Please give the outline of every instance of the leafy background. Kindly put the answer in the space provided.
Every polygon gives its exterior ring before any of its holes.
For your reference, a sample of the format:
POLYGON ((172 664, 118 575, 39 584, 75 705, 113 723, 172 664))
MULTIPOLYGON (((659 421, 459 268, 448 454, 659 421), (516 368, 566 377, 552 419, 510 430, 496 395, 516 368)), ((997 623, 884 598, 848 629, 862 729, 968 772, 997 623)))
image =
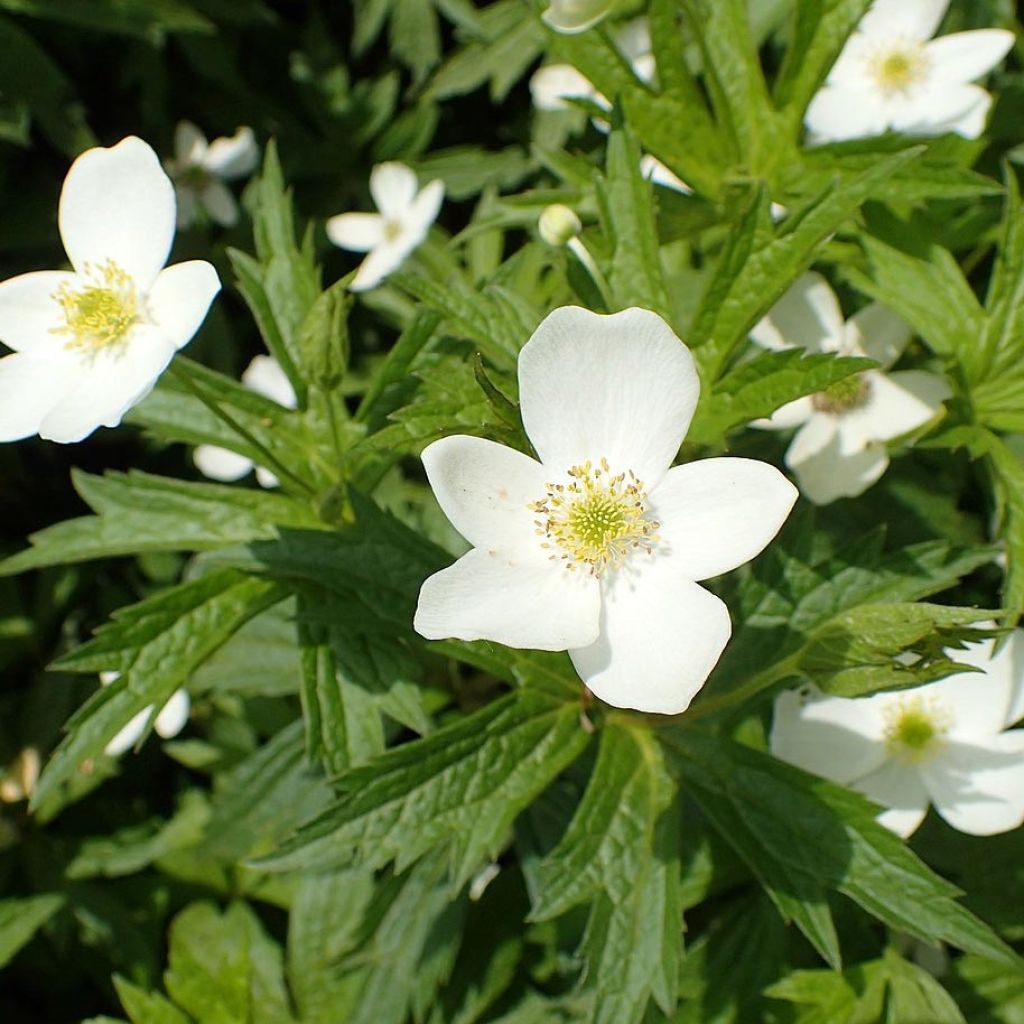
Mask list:
MULTIPOLYGON (((237 1024, 822 1021, 1024 1021, 1024 846, 1019 832, 985 840, 959 835, 933 817, 907 846, 878 826, 865 799, 772 760, 764 748, 772 695, 804 678, 844 695, 917 684, 950 666, 935 653, 996 607, 1009 623, 1024 609, 1024 303, 1024 233, 1016 171, 1024 112, 1019 48, 992 84, 999 97, 985 141, 881 139, 803 150, 801 113, 867 0, 654 0, 625 6, 651 19, 661 86, 655 95, 635 81, 604 31, 552 37, 528 0, 358 0, 350 4, 203 0, 0 0, 0 180, 4 276, 60 263, 55 201, 69 160, 83 148, 138 133, 167 156, 178 119, 193 119, 213 138, 249 123, 266 148, 262 170, 244 192, 246 215, 230 232, 201 224, 178 235, 174 258, 212 258, 228 287, 182 363, 130 417, 132 425, 69 448, 29 440, 0 449, 0 670, 0 798, 0 1011, 5 1021, 237 1024), (424 644, 409 627, 419 582, 460 549, 428 493, 415 455, 434 437, 462 431, 523 445, 514 392, 515 354, 548 309, 569 302, 605 308, 577 264, 536 239, 537 214, 553 200, 572 204, 609 282, 611 308, 642 305, 662 313, 696 351, 704 393, 683 457, 733 452, 781 462, 781 441, 744 425, 861 368, 849 360, 750 351, 746 332, 811 262, 831 276, 849 309, 877 297, 907 318, 919 336, 907 360, 947 372, 956 392, 945 417, 866 496, 816 511, 801 504, 775 544, 751 565, 715 584, 733 613, 735 638, 691 713, 676 722, 586 705, 566 658, 457 642, 424 644), (355 304, 336 286, 355 260, 327 246, 323 218, 366 205, 369 167, 396 157, 445 182, 449 200, 429 240, 388 284, 355 304), (216 402, 291 471, 279 493, 200 481, 188 446, 213 442, 254 454, 196 395, 216 402), (607 137, 580 110, 533 112, 527 78, 542 58, 572 62, 617 104, 607 137), (134 713, 186 684, 194 700, 188 731, 113 761, 102 748, 134 713), (234 383, 252 355, 269 349, 288 371, 301 403, 290 413, 234 383), (696 197, 653 188, 638 175, 640 151, 652 152, 700 192, 696 197), (790 215, 773 226, 768 199, 784 203, 790 215), (122 678, 100 691, 96 673, 110 668, 122 678), (28 748, 47 763, 32 783, 28 748)), ((1008 1, 954 2, 944 27, 1018 26, 1008 1)))

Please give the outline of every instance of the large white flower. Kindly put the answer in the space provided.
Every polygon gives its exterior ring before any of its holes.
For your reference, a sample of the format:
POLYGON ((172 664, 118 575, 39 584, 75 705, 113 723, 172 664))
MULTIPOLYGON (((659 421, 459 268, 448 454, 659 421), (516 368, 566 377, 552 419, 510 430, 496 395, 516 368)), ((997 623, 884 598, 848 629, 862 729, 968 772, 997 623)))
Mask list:
POLYGON ((400 266, 406 257, 424 240, 440 209, 444 196, 444 184, 439 180, 432 181, 417 192, 416 174, 406 165, 396 162, 387 162, 373 167, 368 188, 380 213, 345 213, 330 218, 325 225, 328 238, 338 247, 369 254, 360 266, 350 287, 354 291, 370 290, 400 266))
MULTIPOLYGON (((185 689, 177 689, 156 716, 152 726, 161 738, 169 739, 181 732, 188 720, 191 706, 189 694, 185 689)), ((149 705, 134 716, 105 746, 104 751, 108 756, 115 757, 134 747, 145 731, 155 709, 155 705, 149 705)), ((100 681, 103 686, 108 686, 119 677, 120 673, 116 671, 105 671, 100 673, 100 681)))
POLYGON ((249 176, 258 164, 259 150, 251 127, 240 127, 233 136, 217 138, 211 144, 195 124, 182 120, 175 130, 175 157, 165 162, 165 167, 173 180, 177 197, 177 224, 182 229, 194 221, 201 207, 214 222, 226 227, 232 227, 238 220, 238 208, 235 198, 225 182, 249 176))
POLYGON ((990 29, 961 32, 932 39, 948 7, 949 0, 876 0, 848 40, 821 90, 815 95, 805 115, 805 123, 815 142, 837 141, 881 134, 890 129, 915 135, 932 135, 950 131, 972 139, 981 134, 992 100, 990 94, 974 83, 1001 61, 1012 46, 1015 37, 1008 30, 990 29))
POLYGON ((28 273, 0 283, 0 340, 15 352, 0 360, 0 442, 36 435, 59 442, 79 441, 101 426, 118 426, 125 412, 145 396, 175 354, 195 334, 220 286, 215 269, 206 261, 189 261, 164 268, 175 233, 175 190, 150 146, 131 136, 112 148, 93 148, 76 159, 65 178, 59 209, 59 230, 73 270, 28 273))
POLYGON ((916 689, 849 699, 788 691, 776 698, 770 746, 774 755, 806 770, 856 789, 886 808, 878 821, 904 837, 912 833, 923 820, 930 802, 951 826, 968 834, 987 835, 1014 829, 1024 821, 1024 729, 1006 730, 1024 715, 1024 632, 1017 629, 995 654, 993 639, 970 645, 966 651, 950 651, 951 658, 982 671, 959 673, 916 689))
POLYGON ((612 12, 617 5, 618 0, 551 0, 550 6, 542 16, 542 20, 555 31, 566 34, 574 34, 584 31, 601 21, 612 12))
POLYGON ((428 578, 422 588, 413 626, 425 638, 489 639, 512 647, 568 651, 581 677, 598 698, 617 706, 670 714, 684 711, 716 663, 732 630, 726 605, 696 582, 729 571, 756 555, 779 530, 798 492, 774 467, 751 459, 715 458, 670 468, 697 405, 699 382, 690 353, 660 317, 638 307, 604 317, 574 306, 552 311, 520 352, 518 370, 522 424, 540 460, 482 438, 455 435, 432 443, 422 453, 428 479, 447 518, 474 547, 450 567, 428 578))
MULTIPOLYGON (((264 467, 258 466, 248 457, 214 445, 199 445, 193 452, 193 460, 200 472, 211 479, 227 482, 238 480, 255 468, 257 480, 262 487, 271 488, 279 486, 279 477, 264 467)), ((242 384, 251 390, 268 398, 289 409, 295 409, 297 402, 296 395, 288 378, 277 361, 269 356, 257 355, 250 363, 241 378, 242 384)))
POLYGON ((842 497, 857 496, 878 480, 889 464, 886 442, 919 428, 934 417, 950 391, 943 378, 918 370, 883 372, 899 357, 911 337, 909 326, 880 304, 871 304, 844 322, 837 298, 825 280, 815 272, 803 275, 750 333, 754 341, 768 349, 800 347, 812 352, 830 352, 845 356, 865 356, 880 362, 882 369, 868 371, 846 379, 820 393, 786 404, 758 426, 780 429, 799 427, 784 460, 795 473, 801 490, 813 503, 823 505, 842 497))

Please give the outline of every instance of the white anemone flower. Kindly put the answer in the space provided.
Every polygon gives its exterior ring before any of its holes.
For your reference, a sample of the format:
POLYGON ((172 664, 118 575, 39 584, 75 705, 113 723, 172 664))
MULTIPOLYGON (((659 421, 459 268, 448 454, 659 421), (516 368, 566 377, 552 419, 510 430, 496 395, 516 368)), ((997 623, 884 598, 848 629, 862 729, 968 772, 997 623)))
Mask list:
POLYGON ((1018 628, 993 655, 994 639, 970 645, 966 651, 948 651, 953 659, 982 671, 960 673, 914 689, 850 699, 789 691, 777 697, 770 740, 771 752, 777 757, 813 773, 856 789, 886 808, 877 820, 906 838, 922 823, 930 803, 954 829, 979 836, 1013 830, 1024 821, 1024 729, 1008 729, 1024 715, 1024 633, 1018 628))
POLYGON ((238 204, 225 182, 246 177, 253 172, 259 162, 259 150, 251 127, 240 127, 233 136, 217 138, 211 144, 195 124, 182 120, 175 130, 175 157, 165 162, 165 167, 173 180, 177 197, 177 225, 184 229, 194 221, 201 207, 215 223, 230 228, 238 222, 238 204))
POLYGON ((522 422, 539 459, 479 437, 451 436, 430 444, 422 454, 427 476, 443 512, 473 549, 423 583, 413 627, 427 639, 489 640, 517 648, 568 651, 581 678, 596 696, 615 706, 668 714, 684 712, 717 662, 732 630, 724 602, 697 584, 754 558, 780 529, 798 492, 775 467, 752 459, 714 458, 670 468, 698 403, 699 381, 690 352, 657 314, 637 308, 602 316, 574 306, 553 310, 520 351, 518 373, 522 422))
MULTIPOLYGON (((185 689, 177 689, 156 716, 152 726, 159 736, 168 740, 179 734, 187 723, 190 711, 190 697, 185 689)), ((105 746, 104 751, 108 756, 116 757, 134 747, 145 731, 155 709, 155 705, 149 705, 134 716, 105 746)), ((100 681, 103 686, 108 686, 119 677, 120 673, 116 671, 105 671, 100 673, 100 681)))
POLYGON ((38 433, 42 438, 64 443, 82 440, 100 426, 118 426, 126 412, 149 392, 174 355, 197 332, 220 285, 215 269, 205 261, 188 261, 165 268, 175 231, 175 190, 150 145, 132 136, 113 147, 90 149, 75 160, 65 180, 59 206, 59 228, 73 271, 34 271, 0 283, 0 341, 15 351, 0 360, 0 441, 12 441, 38 433))
POLYGON ((565 34, 574 34, 582 32, 598 23, 610 14, 617 5, 618 0, 551 0, 550 6, 542 16, 542 20, 554 31, 565 34))
POLYGON ((368 253, 350 286, 354 292, 373 288, 400 266, 405 259, 426 237, 429 229, 436 219, 444 198, 444 184, 439 180, 432 181, 417 192, 417 177, 410 168, 400 162, 386 162, 372 168, 369 183, 370 193, 380 213, 345 213, 330 218, 325 225, 330 242, 347 250, 368 253))
POLYGON ((883 366, 845 379, 821 392, 781 406, 770 418, 755 425, 775 429, 799 428, 784 458, 794 472, 801 490, 814 504, 825 505, 839 498, 859 495, 882 476, 889 464, 886 443, 921 427, 935 417, 951 390, 939 375, 917 370, 886 372, 908 344, 912 333, 906 323, 880 304, 870 304, 845 322, 835 293, 821 276, 813 272, 803 275, 750 333, 754 341, 768 349, 800 347, 810 351, 872 358, 883 366))
MULTIPOLYGON (((258 483, 265 488, 273 488, 279 485, 279 478, 267 468, 257 465, 248 457, 214 445, 198 445, 193 454, 193 461, 202 474, 214 480, 229 482, 239 480, 255 468, 258 483)), ((242 384, 252 391, 270 399, 289 409, 295 409, 298 402, 291 383, 278 362, 272 357, 258 354, 250 363, 241 378, 242 384)))
POLYGON ((933 135, 951 131, 970 139, 981 135, 993 98, 976 83, 1002 60, 1015 42, 1013 33, 998 28, 959 32, 932 39, 948 7, 949 0, 876 0, 848 40, 821 90, 815 95, 805 115, 805 123, 814 142, 829 142, 879 135, 889 129, 914 135, 933 135))

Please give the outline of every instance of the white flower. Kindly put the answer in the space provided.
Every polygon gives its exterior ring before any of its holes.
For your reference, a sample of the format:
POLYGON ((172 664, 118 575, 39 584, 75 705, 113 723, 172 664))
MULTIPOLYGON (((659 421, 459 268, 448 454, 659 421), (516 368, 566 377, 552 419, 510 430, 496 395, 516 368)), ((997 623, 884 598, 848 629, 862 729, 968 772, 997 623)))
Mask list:
POLYGON ((568 651, 583 681, 600 699, 617 706, 670 714, 684 711, 716 663, 732 631, 726 605, 696 582, 731 570, 756 555, 778 531, 795 501, 797 490, 770 464, 739 458, 710 459, 670 468, 696 407, 700 383, 690 353, 658 315, 638 307, 604 317, 574 306, 552 311, 521 351, 518 369, 522 424, 540 460, 479 437, 451 436, 432 443, 422 454, 428 478, 443 512, 474 548, 452 565, 424 581, 413 626, 425 638, 489 639, 511 647, 568 651))
POLYGON ((175 157, 164 164, 173 180, 177 197, 177 224, 182 229, 194 221, 199 207, 204 209, 213 221, 225 227, 232 227, 238 221, 238 207, 232 192, 223 182, 251 175, 259 160, 259 150, 250 127, 240 127, 232 137, 221 137, 210 143, 199 129, 191 122, 181 120, 175 130, 175 157))
MULTIPOLYGON (((156 716, 153 727, 159 736, 168 740, 181 732, 188 720, 190 709, 190 696, 184 689, 177 689, 156 716)), ((149 705, 134 716, 105 746, 104 751, 108 756, 115 757, 134 747, 145 731, 155 708, 155 705, 149 705)), ((102 686, 108 686, 119 677, 120 673, 115 671, 104 671, 99 674, 102 686)))
POLYGON ((993 656, 993 639, 970 645, 966 651, 948 651, 953 659, 983 671, 959 673, 909 691, 882 693, 856 700, 787 691, 776 700, 770 743, 772 754, 806 770, 856 789, 888 809, 878 816, 880 822, 904 837, 912 833, 923 820, 930 802, 952 827, 971 834, 987 835, 1014 829, 1024 821, 1024 729, 1006 730, 1024 715, 1024 633, 1019 628, 993 656))
POLYGON ((617 0, 551 0, 550 6, 542 16, 542 20, 555 31, 566 34, 574 34, 584 31, 604 19, 617 5, 617 0))
MULTIPOLYGON (((276 360, 269 356, 259 355, 252 360, 242 376, 241 381, 247 388, 276 402, 285 408, 294 409, 297 403, 296 395, 289 380, 276 360)), ((254 468, 254 462, 248 457, 214 445, 200 445, 193 452, 193 461, 200 472, 211 479, 228 482, 240 479, 254 468)), ((257 480, 262 487, 271 488, 279 486, 279 478, 265 467, 255 466, 257 480)))
POLYGON ((444 184, 439 180, 434 180, 417 192, 417 177, 409 167, 397 162, 387 162, 374 167, 370 174, 369 188, 379 214, 347 213, 331 217, 326 224, 327 237, 337 246, 353 251, 370 253, 360 266, 350 287, 354 291, 370 290, 401 265, 406 257, 424 240, 440 209, 444 195, 444 184))
POLYGON ((175 232, 175 193, 153 150, 139 138, 129 137, 111 149, 93 148, 77 158, 65 179, 59 208, 59 228, 73 271, 31 272, 0 283, 0 340, 15 351, 0 360, 0 442, 36 435, 59 442, 78 442, 102 425, 113 427, 149 392, 174 355, 195 334, 220 286, 215 269, 205 261, 187 261, 164 269, 175 232))
POLYGON ((821 90, 815 95, 804 118, 814 142, 838 141, 882 134, 888 129, 915 135, 929 135, 954 132, 971 139, 981 134, 992 99, 976 82, 1002 60, 1015 41, 1012 32, 996 29, 961 32, 931 39, 948 8, 948 0, 876 0, 847 42, 821 90))
POLYGON ((843 380, 822 392, 784 405, 768 420, 755 425, 778 429, 800 426, 784 458, 796 475, 801 490, 813 503, 824 505, 839 498, 859 495, 880 478, 890 462, 885 443, 912 431, 932 420, 950 391, 945 381, 937 375, 918 370, 882 372, 899 357, 911 337, 910 329, 902 320, 879 304, 870 304, 845 323, 835 294, 819 274, 804 274, 750 333, 754 341, 768 349, 801 347, 811 352, 830 352, 845 356, 866 356, 879 362, 884 369, 867 371, 843 380))

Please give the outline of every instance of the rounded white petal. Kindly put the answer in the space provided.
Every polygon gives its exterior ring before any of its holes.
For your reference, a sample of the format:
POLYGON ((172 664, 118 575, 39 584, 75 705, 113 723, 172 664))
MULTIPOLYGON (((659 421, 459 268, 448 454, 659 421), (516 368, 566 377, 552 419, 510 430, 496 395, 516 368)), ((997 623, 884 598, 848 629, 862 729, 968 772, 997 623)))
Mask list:
POLYGON ((251 128, 245 126, 238 128, 234 136, 217 138, 209 147, 202 163, 209 172, 223 179, 233 179, 250 175, 259 162, 259 149, 251 128))
POLYGON ((552 0, 550 7, 542 16, 542 20, 554 31, 567 34, 574 34, 584 31, 596 24, 609 14, 615 5, 615 0, 552 0))
POLYGON ((406 237, 404 243, 409 251, 419 245, 427 235, 429 229, 436 219, 444 199, 445 189, 444 183, 439 180, 433 180, 420 191, 402 219, 403 233, 406 237))
POLYGON ((843 497, 852 497, 862 493, 882 476, 890 461, 883 444, 872 444, 856 452, 843 453, 839 437, 827 422, 834 418, 817 413, 797 434, 785 457, 786 464, 794 471, 801 492, 814 504, 824 505, 843 497), (823 437, 827 439, 823 445, 817 445, 823 437))
POLYGON ((652 57, 652 45, 649 20, 642 16, 633 19, 615 28, 611 33, 616 47, 626 60, 631 63, 644 60, 652 57))
POLYGON ((570 98, 594 99, 595 91, 592 83, 573 66, 566 64, 551 64, 539 68, 531 77, 529 85, 533 104, 538 110, 553 111, 569 109, 572 105, 565 101, 570 98))
POLYGON ((840 348, 844 327, 843 317, 836 295, 823 277, 812 271, 801 276, 779 300, 764 318, 751 329, 750 335, 756 343, 769 350, 776 350, 797 347, 811 352, 836 351, 840 348))
POLYGON ((238 222, 238 205, 231 191, 222 181, 211 178, 203 188, 200 194, 200 202, 214 222, 224 227, 232 227, 238 222))
POLYGON ((211 264, 201 260, 193 260, 176 264, 161 271, 149 292, 146 301, 149 314, 155 326, 176 349, 180 349, 190 341, 204 320, 211 304, 221 287, 217 273, 211 264))
POLYGON ((1007 55, 1014 43, 1014 33, 1000 29, 983 29, 955 33, 943 36, 928 43, 926 49, 932 72, 936 77, 948 82, 969 83, 987 74, 1007 55))
POLYGON ((44 420, 76 382, 77 361, 69 358, 43 358, 29 353, 15 353, 0 359, 0 442, 15 441, 38 433, 44 420))
POLYGON ((922 766, 924 780, 937 811, 954 828, 973 835, 990 835, 1015 829, 1024 822, 1024 730, 1013 730, 987 738, 982 746, 953 741, 938 757, 922 766))
POLYGON ((882 766, 887 756, 883 735, 883 723, 879 702, 871 699, 852 700, 815 694, 804 695, 791 689, 780 694, 775 701, 769 747, 775 757, 822 777, 845 784, 872 773, 882 766))
POLYGON ((191 705, 188 692, 183 689, 178 689, 172 695, 156 717, 154 724, 154 728, 158 735, 166 739, 172 738, 181 732, 188 720, 191 705))
POLYGON ((80 155, 72 165, 64 182, 59 209, 59 228, 68 256, 76 271, 83 272, 87 265, 100 266, 110 259, 132 277, 137 288, 146 292, 167 260, 174 236, 176 217, 174 188, 151 147, 138 138, 129 137, 112 148, 93 148, 80 155))
POLYGON ((955 122, 976 107, 980 93, 987 95, 979 86, 945 81, 932 80, 926 85, 904 99, 890 104, 890 123, 895 130, 918 135, 931 135, 950 130, 949 123, 955 122))
POLYGON ((193 451, 193 462, 202 474, 211 479, 224 482, 232 482, 243 477, 253 469, 253 461, 247 457, 215 445, 200 445, 193 451))
POLYGON ((803 425, 797 432, 785 456, 786 465, 796 470, 809 460, 820 455, 836 444, 836 417, 814 410, 809 396, 805 396, 806 403, 805 410, 810 406, 809 413, 803 425))
POLYGON ((380 214, 358 213, 345 213, 329 218, 325 225, 326 234, 331 242, 338 247, 357 252, 368 252, 382 243, 384 239, 384 219, 380 214))
POLYGON ((816 143, 841 141, 878 135, 884 133, 888 126, 888 111, 874 90, 837 84, 825 86, 816 93, 805 114, 804 123, 816 143))
POLYGON ((376 165, 371 172, 369 182, 370 193, 380 213, 387 218, 400 217, 412 203, 417 191, 417 180, 415 172, 403 163, 391 161, 376 165))
POLYGON ((887 374, 871 371, 865 376, 870 386, 870 395, 864 406, 837 417, 837 428, 843 453, 854 453, 873 440, 886 441, 899 437, 924 425, 936 415, 942 403, 951 393, 949 386, 943 378, 929 372, 912 370, 887 374))
POLYGON ((1011 697, 1005 721, 1006 726, 1014 725, 1024 717, 1024 631, 1018 628, 1014 630, 999 648, 991 663, 989 672, 1007 673, 1011 680, 1011 697))
POLYGON ((55 295, 61 286, 74 289, 81 279, 72 273, 59 271, 42 271, 23 274, 0 283, 0 341, 15 351, 35 351, 62 348, 68 338, 53 333, 65 320, 55 295))
POLYGON ((878 769, 855 782, 852 787, 887 809, 877 817, 878 822, 904 838, 913 833, 924 819, 928 809, 929 797, 919 769, 915 766, 891 758, 878 769))
POLYGON ((174 138, 175 162, 179 170, 201 165, 208 148, 207 139, 198 127, 191 122, 184 120, 179 122, 176 128, 174 138))
POLYGON ((798 496, 798 490, 774 467, 761 461, 739 458, 712 458, 671 468, 651 496, 651 517, 659 523, 659 556, 665 547, 679 573, 692 580, 702 580, 728 571, 750 560, 766 546, 782 526, 798 496))
POLYGON ((627 565, 602 579, 602 605, 599 637, 589 646, 569 650, 580 677, 598 698, 615 706, 662 714, 678 714, 684 712, 717 663, 732 631, 725 603, 699 585, 679 577, 672 559, 636 555, 627 565))
POLYGON ((520 354, 518 366, 521 411, 525 430, 545 466, 564 471, 589 459, 596 464, 606 457, 614 473, 632 470, 649 490, 657 486, 676 454, 692 418, 699 391, 699 381, 691 354, 659 315, 636 307, 612 315, 600 315, 569 305, 555 310, 541 323, 520 354))
POLYGON ((525 557, 529 551, 546 560, 549 554, 541 548, 534 521, 538 515, 528 507, 545 496, 547 475, 541 464, 514 449, 477 437, 457 435, 434 441, 422 452, 422 460, 431 486, 442 510, 458 532, 476 547, 509 549, 525 557))
POLYGON ((264 467, 256 466, 256 478, 259 485, 266 489, 274 489, 280 485, 280 480, 274 473, 264 467))
POLYGON ((291 383, 281 366, 273 357, 265 355, 257 355, 251 361, 241 378, 243 385, 254 392, 268 398, 286 408, 296 409, 297 399, 291 383))
POLYGON ((952 132, 960 135, 965 138, 972 139, 978 138, 984 131, 990 109, 992 105, 992 97, 983 89, 977 86, 968 86, 974 93, 974 103, 962 113, 935 127, 937 132, 952 132))
POLYGON ((112 757, 118 756, 133 747, 144 733, 150 716, 154 710, 153 705, 149 705, 135 715, 106 745, 104 749, 105 754, 112 757))
POLYGON ((42 420, 39 431, 41 437, 64 443, 82 440, 100 426, 116 427, 130 408, 147 395, 174 355, 174 347, 161 330, 143 325, 133 328, 128 337, 119 344, 98 352, 92 357, 80 357, 74 384, 42 420))
POLYGON ((413 624, 416 631, 427 639, 491 640, 510 647, 558 651, 590 643, 597 637, 600 612, 600 588, 597 578, 583 572, 570 572, 557 563, 500 551, 473 549, 449 567, 429 577, 422 586, 413 624))
POLYGON ((872 303, 862 309, 847 321, 844 332, 843 353, 851 355, 862 354, 877 361, 885 368, 891 366, 902 353, 909 342, 913 332, 909 325, 900 317, 880 303, 872 303))
POLYGON ((373 249, 361 263, 349 287, 353 291, 358 292, 372 289, 401 265, 410 251, 405 246, 393 243, 383 243, 373 249))
POLYGON ((753 421, 751 425, 760 429, 785 430, 805 424, 816 413, 811 396, 804 396, 780 407, 768 418, 763 418, 753 421))
POLYGON ((858 31, 866 36, 875 36, 884 40, 893 36, 902 36, 914 41, 922 42, 932 38, 949 7, 949 0, 874 0, 870 9, 858 26, 858 31))

